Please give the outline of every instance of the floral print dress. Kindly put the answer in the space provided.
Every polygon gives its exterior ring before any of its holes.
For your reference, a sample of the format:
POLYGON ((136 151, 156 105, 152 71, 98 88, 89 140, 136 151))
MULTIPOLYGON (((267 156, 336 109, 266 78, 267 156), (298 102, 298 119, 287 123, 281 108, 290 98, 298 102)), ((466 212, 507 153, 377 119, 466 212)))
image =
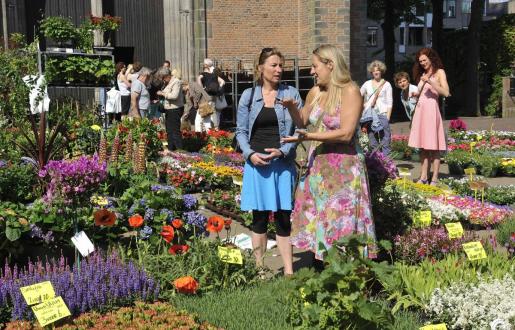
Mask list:
MULTIPOLYGON (((294 209, 292 213, 292 229, 291 240, 293 245, 299 248, 314 251, 316 259, 323 260, 324 255, 331 246, 342 237, 356 233, 365 234, 371 242, 364 252, 370 258, 376 258, 375 234, 365 162, 356 139, 351 144, 335 143, 320 143, 316 146, 312 146, 309 155, 309 171, 305 177, 300 183, 295 194, 294 209)), ((338 107, 334 115, 325 114, 318 105, 312 111, 309 119, 311 124, 315 125, 320 115, 324 116, 320 124, 320 131, 334 130, 340 128, 340 111, 338 107)))

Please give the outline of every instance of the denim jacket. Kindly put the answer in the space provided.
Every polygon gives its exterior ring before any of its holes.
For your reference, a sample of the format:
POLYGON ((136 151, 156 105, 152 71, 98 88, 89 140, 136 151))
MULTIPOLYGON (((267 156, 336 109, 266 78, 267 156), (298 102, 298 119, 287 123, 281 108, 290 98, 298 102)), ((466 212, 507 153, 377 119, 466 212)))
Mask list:
MULTIPOLYGON (((237 113, 237 119, 236 138, 245 159, 249 158, 250 154, 254 152, 250 146, 250 135, 257 116, 264 106, 264 100, 262 94, 262 86, 256 85, 250 112, 248 107, 252 88, 248 88, 243 92, 239 102, 237 113)), ((280 104, 276 103, 274 107, 278 120, 279 134, 281 138, 293 135, 295 128, 291 117, 288 110, 280 104)), ((299 111, 304 104, 297 89, 293 87, 280 83, 278 91, 277 98, 281 100, 288 98, 294 99, 298 104, 299 111)), ((287 159, 293 159, 295 156, 295 151, 296 143, 281 143, 281 147, 279 148, 287 159)))

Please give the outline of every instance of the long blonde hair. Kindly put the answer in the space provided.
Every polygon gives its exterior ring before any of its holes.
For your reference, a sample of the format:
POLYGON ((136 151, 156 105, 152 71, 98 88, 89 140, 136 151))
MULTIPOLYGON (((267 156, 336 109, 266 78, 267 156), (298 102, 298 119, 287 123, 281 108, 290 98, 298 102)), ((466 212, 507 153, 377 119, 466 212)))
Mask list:
POLYGON ((341 99, 342 91, 348 84, 353 83, 347 64, 345 62, 342 49, 330 44, 326 44, 320 46, 313 51, 313 55, 318 57, 318 58, 323 64, 333 63, 333 69, 331 73, 331 78, 329 83, 325 90, 320 89, 316 96, 315 96, 311 105, 313 106, 320 103, 321 98, 326 95, 324 107, 327 113, 334 115, 337 106, 341 106, 341 99))

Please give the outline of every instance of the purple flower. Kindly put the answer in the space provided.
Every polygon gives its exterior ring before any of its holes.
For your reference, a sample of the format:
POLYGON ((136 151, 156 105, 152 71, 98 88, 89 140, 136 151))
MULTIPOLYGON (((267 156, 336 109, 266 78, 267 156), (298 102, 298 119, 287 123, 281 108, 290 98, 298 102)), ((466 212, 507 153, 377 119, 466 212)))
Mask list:
POLYGON ((201 214, 195 211, 191 211, 187 212, 183 212, 183 218, 186 222, 188 224, 194 227, 196 235, 199 236, 207 233, 206 229, 205 228, 207 222, 207 218, 201 214))
POLYGON ((152 228, 146 225, 141 229, 140 233, 140 237, 143 239, 148 239, 152 233, 153 232, 152 228))
POLYGON ((145 211, 144 218, 145 221, 150 221, 152 220, 154 216, 155 210, 151 208, 147 208, 145 211))
POLYGON ((184 195, 183 194, 183 199, 184 205, 186 209, 191 210, 196 206, 197 202, 197 200, 195 196, 188 194, 184 195))

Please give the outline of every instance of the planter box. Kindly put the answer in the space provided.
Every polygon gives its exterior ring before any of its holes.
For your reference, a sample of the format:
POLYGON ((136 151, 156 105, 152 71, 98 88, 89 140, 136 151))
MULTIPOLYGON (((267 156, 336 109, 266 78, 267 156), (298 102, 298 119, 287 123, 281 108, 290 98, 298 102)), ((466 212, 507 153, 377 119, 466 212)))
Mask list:
POLYGON ((100 46, 94 46, 93 48, 94 54, 105 55, 112 55, 114 50, 114 47, 100 46))

